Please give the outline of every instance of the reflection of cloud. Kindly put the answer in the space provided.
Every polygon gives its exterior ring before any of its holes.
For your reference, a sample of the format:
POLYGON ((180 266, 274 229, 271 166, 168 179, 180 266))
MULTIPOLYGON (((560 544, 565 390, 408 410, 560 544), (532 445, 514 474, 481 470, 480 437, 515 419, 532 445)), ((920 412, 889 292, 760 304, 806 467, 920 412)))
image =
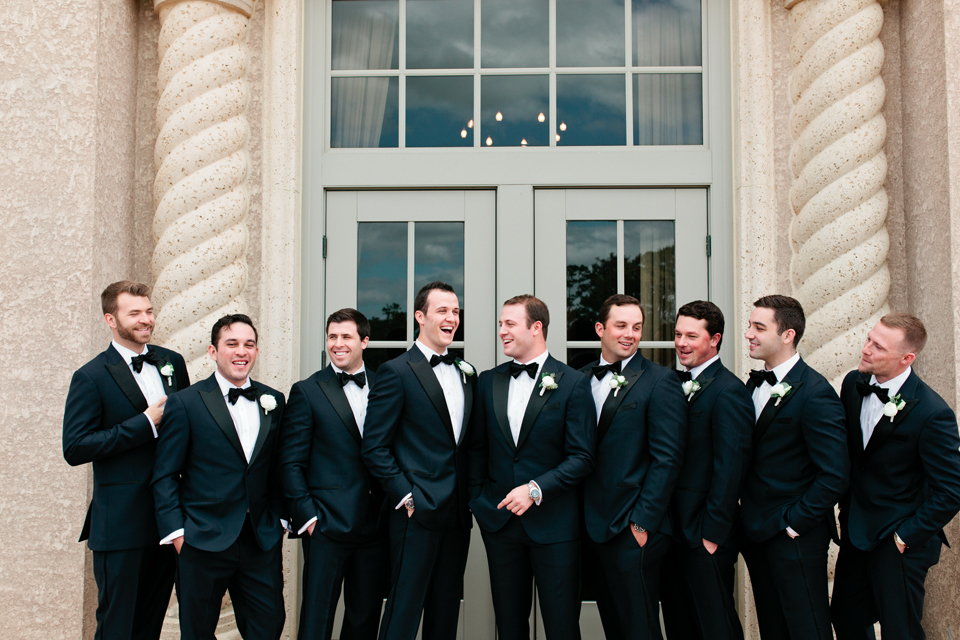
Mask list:
POLYGON ((548 17, 549 5, 547 0, 484 0, 481 5, 481 59, 483 67, 544 67, 548 65, 548 17))
POLYGON ((591 265, 599 259, 608 257, 611 253, 616 254, 617 247, 616 228, 616 221, 572 221, 567 223, 567 265, 591 265))
POLYGON ((624 0, 556 0, 557 66, 623 66, 625 59, 624 28, 624 0))
POLYGON ((371 275, 363 278, 358 278, 357 309, 369 318, 378 317, 385 306, 394 303, 399 304, 402 310, 406 308, 406 285, 405 280, 397 280, 389 275, 379 277, 371 275))
POLYGON ((441 68, 472 68, 474 57, 473 32, 473 0, 407 0, 406 6, 407 40, 407 68, 414 69, 441 68))

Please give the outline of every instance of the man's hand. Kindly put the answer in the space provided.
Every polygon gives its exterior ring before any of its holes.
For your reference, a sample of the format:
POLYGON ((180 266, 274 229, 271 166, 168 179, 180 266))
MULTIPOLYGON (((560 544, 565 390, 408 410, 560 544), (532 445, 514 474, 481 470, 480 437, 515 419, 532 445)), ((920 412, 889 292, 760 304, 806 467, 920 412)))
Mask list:
POLYGON ((180 536, 172 540, 172 544, 173 544, 178 555, 180 554, 181 550, 184 540, 184 536, 180 536))
POLYGON ((316 525, 316 519, 315 521, 309 524, 306 531, 311 538, 316 525))
POLYGON ((902 554, 905 552, 906 548, 907 548, 905 544, 901 543, 896 534, 894 534, 894 538, 898 551, 902 554))
POLYGON ((530 490, 529 485, 525 484, 515 488, 498 504, 497 508, 500 509, 505 507, 515 515, 520 516, 530 508, 535 502, 529 495, 530 490))
POLYGON ((407 512, 408 518, 412 518, 413 514, 415 510, 414 508, 407 508, 407 512))
POLYGON ((630 530, 637 542, 640 547, 644 547, 648 540, 649 535, 647 531, 640 533, 633 526, 633 522, 630 525, 630 530))
POLYGON ((154 425, 159 427, 163 414, 165 402, 167 401, 167 397, 165 394, 156 402, 148 407, 144 413, 152 420, 154 425))
POLYGON ((714 554, 718 548, 718 544, 712 542, 702 537, 702 543, 704 547, 710 555, 714 554))

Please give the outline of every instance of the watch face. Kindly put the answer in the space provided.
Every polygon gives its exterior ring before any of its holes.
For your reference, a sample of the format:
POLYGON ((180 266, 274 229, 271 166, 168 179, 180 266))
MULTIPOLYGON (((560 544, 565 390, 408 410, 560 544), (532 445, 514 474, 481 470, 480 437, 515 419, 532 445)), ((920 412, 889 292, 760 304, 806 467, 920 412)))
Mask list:
POLYGON ((537 500, 540 496, 540 492, 538 489, 534 488, 530 488, 529 493, 529 497, 534 500, 537 500))

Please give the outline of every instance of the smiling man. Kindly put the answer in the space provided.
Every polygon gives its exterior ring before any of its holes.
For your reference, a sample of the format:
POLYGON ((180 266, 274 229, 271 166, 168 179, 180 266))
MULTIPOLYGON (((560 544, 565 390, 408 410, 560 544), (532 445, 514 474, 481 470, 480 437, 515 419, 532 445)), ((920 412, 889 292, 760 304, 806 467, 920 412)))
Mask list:
POLYGON ((385 492, 392 570, 390 590, 378 633, 381 640, 414 640, 423 616, 423 640, 448 640, 456 637, 472 520, 467 505, 467 432, 474 400, 476 376, 473 368, 448 351, 460 322, 460 304, 452 286, 438 281, 423 286, 415 297, 414 316, 421 331, 411 350, 381 366, 369 395, 362 447, 362 457, 373 476, 379 480, 385 492))
POLYGON ((276 445, 284 402, 283 394, 249 378, 258 354, 256 330, 248 315, 234 314, 222 317, 213 325, 208 355, 216 364, 214 375, 169 398, 152 480, 162 544, 173 544, 179 555, 180 636, 185 640, 207 640, 214 637, 224 593, 229 589, 239 630, 243 638, 279 639, 285 621, 282 566, 283 500, 276 474, 276 445))

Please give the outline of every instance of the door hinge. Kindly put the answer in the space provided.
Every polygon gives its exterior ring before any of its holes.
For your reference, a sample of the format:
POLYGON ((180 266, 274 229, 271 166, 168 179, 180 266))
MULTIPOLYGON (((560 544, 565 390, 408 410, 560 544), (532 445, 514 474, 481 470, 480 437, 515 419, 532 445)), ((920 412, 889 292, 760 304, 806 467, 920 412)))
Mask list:
POLYGON ((707 235, 705 243, 706 254, 707 258, 712 256, 712 239, 711 235, 707 235))
POLYGON ((327 237, 325 234, 322 239, 322 258, 327 258, 327 237))

